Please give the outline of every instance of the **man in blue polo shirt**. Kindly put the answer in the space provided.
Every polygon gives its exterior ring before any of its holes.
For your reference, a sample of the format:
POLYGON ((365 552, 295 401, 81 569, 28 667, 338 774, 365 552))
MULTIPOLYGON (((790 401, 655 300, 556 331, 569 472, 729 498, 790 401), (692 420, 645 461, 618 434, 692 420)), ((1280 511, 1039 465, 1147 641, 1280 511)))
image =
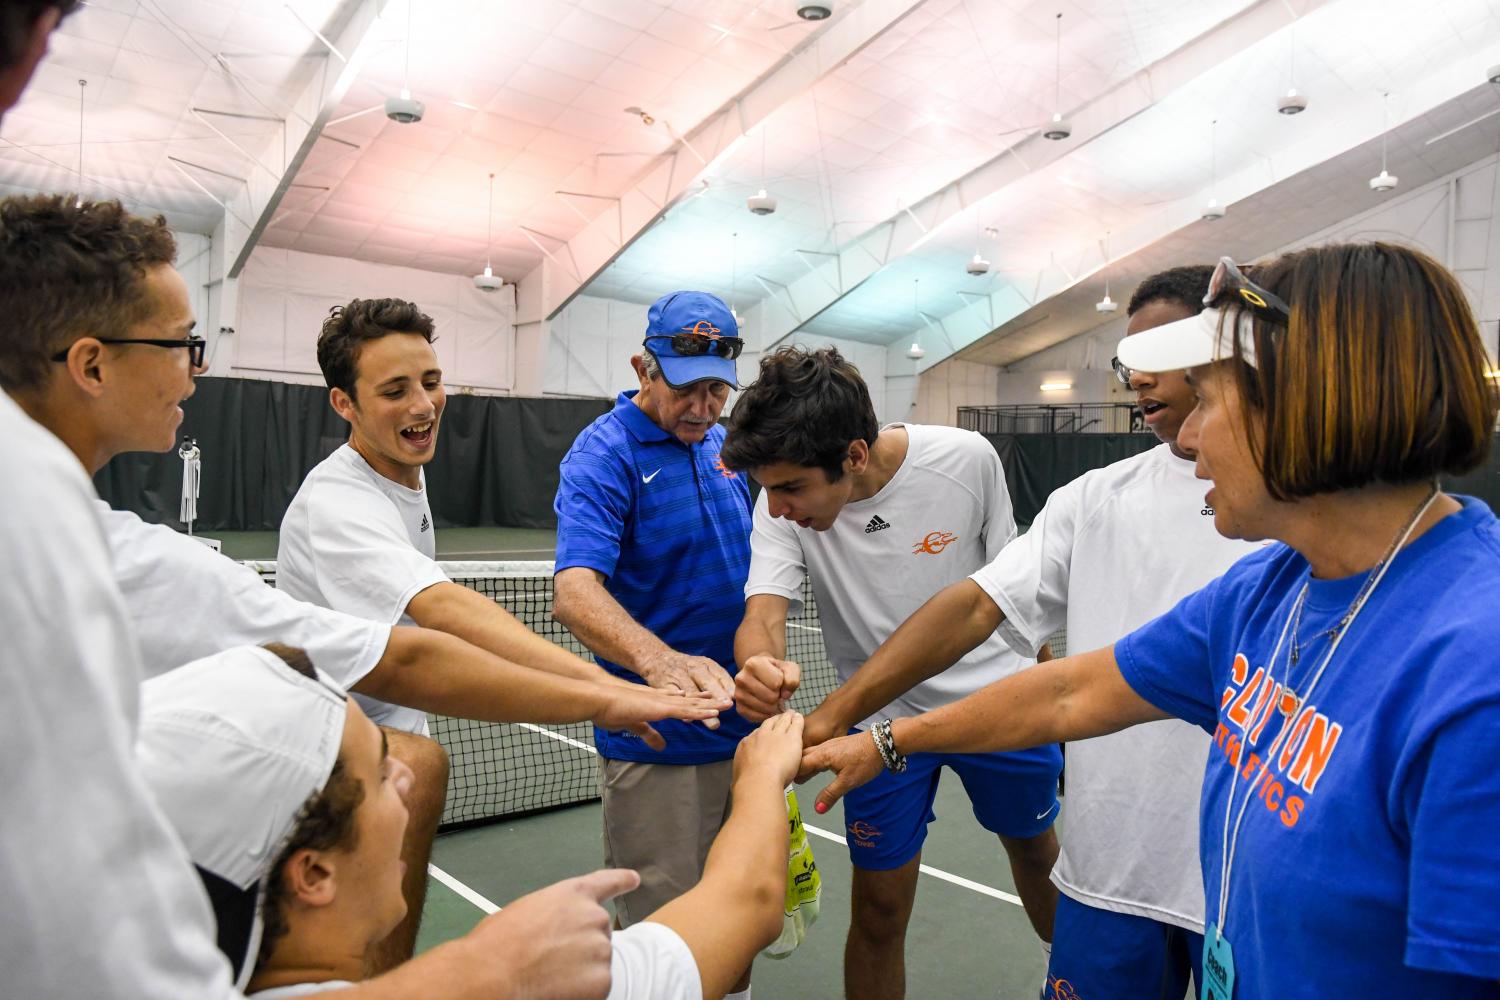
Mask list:
MULTIPOLYGON (((625 679, 658 687, 733 696, 734 636, 742 615, 750 555, 751 506, 747 483, 718 460, 725 431, 716 424, 731 389, 737 387, 735 361, 742 347, 735 318, 720 298, 684 290, 665 296, 650 307, 643 351, 630 359, 641 387, 619 395, 615 408, 582 431, 561 464, 555 507, 558 519, 554 613, 609 671, 625 679)), ((737 743, 752 728, 733 712, 720 713, 716 727, 668 722, 657 725, 668 746, 657 752, 632 733, 594 730, 601 764, 606 863, 640 871, 641 886, 615 901, 621 927, 636 922, 697 883, 711 842, 728 813, 732 761, 737 743)), ((731 997, 748 995, 748 969, 745 977, 731 997)))

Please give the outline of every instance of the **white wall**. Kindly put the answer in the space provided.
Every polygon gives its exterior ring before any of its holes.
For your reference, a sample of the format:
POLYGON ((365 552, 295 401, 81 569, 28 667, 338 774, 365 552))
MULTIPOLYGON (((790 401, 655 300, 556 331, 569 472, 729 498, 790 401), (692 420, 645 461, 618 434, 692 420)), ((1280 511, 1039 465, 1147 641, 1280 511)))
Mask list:
POLYGON ((266 247, 256 248, 238 280, 238 305, 234 335, 224 337, 213 347, 214 353, 232 352, 227 375, 321 384, 316 358, 316 337, 330 307, 356 298, 395 297, 412 300, 434 319, 438 334, 434 346, 451 391, 510 392, 515 384, 515 287, 508 285, 494 293, 481 292, 465 277, 266 247))
MULTIPOLYGON (((1319 231, 1264 256, 1328 242, 1381 239, 1417 246, 1453 270, 1466 290, 1491 359, 1500 358, 1500 225, 1494 225, 1500 210, 1500 156, 1491 156, 1424 186, 1385 201, 1370 210, 1319 231)), ((1095 377, 1106 372, 1127 320, 1121 318, 1010 365, 994 403, 1028 403, 1045 394, 1048 402, 1114 402, 1127 398, 1113 379, 1095 377), (1076 383, 1072 394, 1039 393, 1034 386, 1051 377, 1076 383)))

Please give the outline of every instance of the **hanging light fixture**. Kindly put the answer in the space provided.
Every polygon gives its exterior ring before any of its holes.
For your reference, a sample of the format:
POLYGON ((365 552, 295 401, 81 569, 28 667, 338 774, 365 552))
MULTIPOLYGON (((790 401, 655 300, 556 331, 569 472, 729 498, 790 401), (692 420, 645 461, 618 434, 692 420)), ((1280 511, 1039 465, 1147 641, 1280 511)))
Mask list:
POLYGON ((757 194, 747 199, 747 208, 753 214, 764 216, 774 213, 777 207, 777 202, 775 198, 767 193, 765 178, 766 140, 767 122, 763 121, 759 126, 762 135, 760 169, 760 186, 757 194))
POLYGON ((1210 196, 1201 213, 1201 218, 1207 221, 1212 221, 1222 218, 1225 214, 1225 208, 1216 200, 1216 118, 1211 123, 1211 159, 1210 196))
POLYGON ((80 88, 78 159, 78 184, 75 208, 82 208, 85 185, 84 166, 84 90, 87 84, 86 79, 81 78, 77 81, 80 88))
POLYGON ((1298 114, 1305 110, 1308 105, 1308 99, 1306 95, 1299 92, 1296 86, 1295 57, 1296 51, 1296 21, 1294 20, 1291 27, 1290 36, 1289 71, 1289 86, 1287 91, 1278 101, 1277 109, 1280 114, 1290 116, 1298 114))
POLYGON ((1389 173, 1387 169, 1387 152, 1389 125, 1389 92, 1383 94, 1383 126, 1381 140, 1381 173, 1368 181, 1371 190, 1378 193, 1385 193, 1395 189, 1399 183, 1399 178, 1389 173))
POLYGON ((502 277, 494 275, 491 264, 492 227, 493 209, 493 188, 495 175, 492 171, 489 175, 489 196, 487 218, 486 263, 483 272, 474 276, 473 280, 474 286, 482 291, 491 293, 498 290, 505 284, 502 277))
MULTIPOLYGON (((918 361, 925 357, 925 351, 921 346, 918 340, 914 339, 906 354, 908 358, 914 361, 918 361)), ((914 318, 920 328, 921 317, 919 307, 919 291, 920 279, 916 278, 914 282, 914 318)))
POLYGON ((1108 246, 1110 235, 1108 231, 1103 243, 1105 290, 1103 298, 1095 306, 1096 312, 1103 314, 1113 313, 1118 310, 1118 305, 1109 295, 1109 266, 1110 260, 1108 246))
MULTIPOLYGON (((972 276, 982 276, 988 273, 991 268, 991 262, 982 256, 981 237, 976 237, 976 248, 973 256, 966 266, 966 273, 972 276)), ((993 233, 993 229, 987 229, 983 231, 993 233)))
POLYGON ((737 241, 738 235, 737 231, 732 233, 731 252, 731 293, 730 298, 731 314, 734 318, 737 326, 741 323, 737 311, 737 241))
POLYGON ((1054 116, 1044 127, 1042 134, 1045 139, 1057 141, 1066 139, 1071 136, 1072 128, 1071 122, 1063 117, 1061 111, 1060 88, 1060 37, 1062 12, 1057 12, 1056 17, 1055 66, 1054 89, 1054 116))

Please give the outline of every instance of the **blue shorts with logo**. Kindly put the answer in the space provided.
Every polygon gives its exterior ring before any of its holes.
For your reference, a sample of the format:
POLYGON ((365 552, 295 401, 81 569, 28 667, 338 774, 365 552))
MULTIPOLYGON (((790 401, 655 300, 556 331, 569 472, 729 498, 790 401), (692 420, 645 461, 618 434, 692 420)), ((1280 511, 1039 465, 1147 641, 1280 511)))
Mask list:
POLYGON ((843 799, 845 823, 851 860, 855 867, 873 871, 899 869, 920 853, 929 825, 936 817, 932 808, 943 766, 951 768, 961 779, 977 820, 985 829, 1007 838, 1024 839, 1041 834, 1053 825, 1058 812, 1057 783, 1063 760, 1059 746, 1052 745, 1015 752, 972 754, 922 753, 909 755, 907 771, 900 773, 884 771, 868 783, 848 793, 843 799))
POLYGON ((1196 981, 1202 960, 1203 935, 1150 918, 1091 906, 1059 893, 1044 1000, 1104 1000, 1123 996, 1143 1000, 1182 1000, 1191 981, 1196 981))

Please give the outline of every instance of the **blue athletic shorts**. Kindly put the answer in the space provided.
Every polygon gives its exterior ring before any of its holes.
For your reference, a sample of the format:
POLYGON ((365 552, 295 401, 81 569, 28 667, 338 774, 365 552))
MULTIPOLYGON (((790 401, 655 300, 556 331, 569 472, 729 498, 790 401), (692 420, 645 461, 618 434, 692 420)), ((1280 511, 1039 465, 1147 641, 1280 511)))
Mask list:
POLYGON ((874 871, 898 869, 920 853, 928 825, 936 818, 932 808, 943 766, 951 768, 961 779, 977 820, 986 830, 1012 839, 1027 839, 1050 829, 1058 814, 1057 785, 1062 759, 1059 746, 1051 745, 1012 753, 961 754, 918 753, 908 756, 908 769, 901 774, 885 771, 868 783, 848 793, 843 800, 848 845, 853 866, 874 871))
POLYGON ((1105 1000, 1128 997, 1143 1000, 1182 1000, 1190 982, 1196 982, 1202 958, 1202 935, 1146 917, 1110 911, 1087 905, 1060 892, 1057 910, 1044 1000, 1105 1000))

